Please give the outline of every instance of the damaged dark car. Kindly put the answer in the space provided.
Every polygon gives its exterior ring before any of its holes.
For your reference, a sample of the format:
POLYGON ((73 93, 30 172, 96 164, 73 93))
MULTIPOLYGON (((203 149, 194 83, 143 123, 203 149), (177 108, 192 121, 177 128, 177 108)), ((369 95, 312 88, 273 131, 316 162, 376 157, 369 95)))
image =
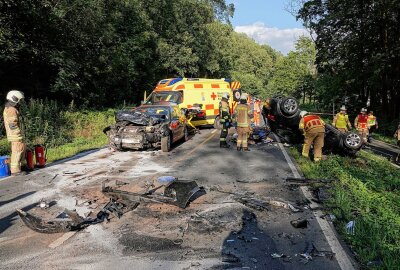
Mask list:
MULTIPOLYGON (((266 110, 263 110, 264 117, 268 118, 268 122, 272 131, 279 137, 282 142, 293 144, 298 144, 303 143, 304 137, 299 129, 300 115, 301 110, 300 110, 298 102, 294 98, 282 96, 276 96, 270 99, 270 108, 266 110)), ((363 144, 360 136, 356 132, 351 132, 342 133, 332 125, 326 123, 325 130, 325 138, 324 153, 333 153, 342 155, 353 156, 362 148, 363 144)))
POLYGON ((183 113, 177 105, 171 104, 166 105, 143 105, 131 111, 118 111, 115 116, 116 120, 116 124, 108 127, 103 130, 109 140, 109 144, 112 149, 120 151, 125 149, 136 150, 140 150, 161 148, 162 152, 167 152, 171 150, 172 144, 180 140, 187 141, 189 138, 188 128, 186 125, 186 119, 183 113))

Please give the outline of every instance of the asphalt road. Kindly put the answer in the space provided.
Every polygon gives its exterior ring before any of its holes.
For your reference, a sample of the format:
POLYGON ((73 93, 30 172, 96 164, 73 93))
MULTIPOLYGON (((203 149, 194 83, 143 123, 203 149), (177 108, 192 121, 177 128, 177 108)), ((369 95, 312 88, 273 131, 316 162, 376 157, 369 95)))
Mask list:
POLYGON ((302 212, 294 213, 285 207, 268 205, 268 210, 255 209, 237 201, 241 198, 281 202, 302 203, 305 199, 300 188, 290 188, 283 179, 293 176, 293 172, 278 144, 251 145, 251 152, 237 152, 235 147, 220 150, 218 133, 211 129, 204 130, 185 143, 178 145, 168 154, 157 151, 112 153, 107 148, 89 152, 22 177, 8 178, 0 181, 0 269, 247 269, 341 269, 338 262, 342 258, 314 257, 309 262, 300 255, 312 244, 320 251, 331 251, 331 246, 320 226, 316 212, 298 205, 302 212), (65 209, 76 209, 79 214, 96 214, 107 201, 101 192, 101 182, 108 181, 111 185, 115 179, 129 184, 124 187, 129 190, 144 191, 148 185, 162 175, 171 175, 183 180, 194 180, 205 188, 206 194, 192 202, 185 210, 171 205, 155 203, 141 203, 138 208, 123 215, 120 219, 114 218, 107 222, 90 226, 76 233, 39 234, 26 227, 15 212, 16 207, 46 217, 55 217, 65 209), (309 224, 304 230, 291 227, 290 220, 307 219, 309 224), (44 210, 36 207, 42 198, 51 203, 51 208, 44 210), (284 254, 284 258, 271 258, 273 253, 284 254))

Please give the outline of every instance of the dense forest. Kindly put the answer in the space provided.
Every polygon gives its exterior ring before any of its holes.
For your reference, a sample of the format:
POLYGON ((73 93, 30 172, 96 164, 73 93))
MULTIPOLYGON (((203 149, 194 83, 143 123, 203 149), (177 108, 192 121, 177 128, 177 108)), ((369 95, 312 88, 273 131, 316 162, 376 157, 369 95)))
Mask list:
MULTIPOLYGON (((23 1, 1 0, 0 5, 0 70, 1 92, 5 94, 8 89, 15 88, 23 90, 29 97, 54 99, 89 106, 112 106, 123 102, 138 103, 143 96, 144 91, 150 91, 158 80, 168 77, 189 77, 228 78, 241 81, 244 90, 262 97, 280 91, 290 93, 297 88, 301 76, 308 73, 306 64, 296 61, 297 53, 293 52, 288 56, 291 60, 266 45, 260 45, 244 35, 234 32, 230 22, 234 12, 234 5, 228 5, 222 0, 128 0, 124 1, 116 0, 31 0, 23 1), (289 78, 286 72, 291 72, 289 78)), ((298 47, 308 46, 311 41, 303 38, 298 47)))
POLYGON ((364 105, 374 109, 388 122, 396 120, 400 113, 400 55, 399 22, 400 6, 399 1, 386 1, 292 0, 292 12, 312 32, 312 38, 300 37, 294 50, 284 55, 267 45, 260 45, 243 34, 236 33, 230 22, 236 8, 224 0, 31 0, 22 1, 0 0, 0 99, 9 89, 16 88, 25 92, 28 97, 54 99, 66 104, 72 103, 89 107, 111 107, 125 102, 130 104, 139 103, 145 91, 150 92, 158 80, 168 77, 191 77, 228 78, 241 81, 244 90, 261 97, 266 97, 278 93, 290 94, 306 102, 318 103, 320 110, 332 109, 332 104, 339 105, 347 102, 354 112, 364 105))

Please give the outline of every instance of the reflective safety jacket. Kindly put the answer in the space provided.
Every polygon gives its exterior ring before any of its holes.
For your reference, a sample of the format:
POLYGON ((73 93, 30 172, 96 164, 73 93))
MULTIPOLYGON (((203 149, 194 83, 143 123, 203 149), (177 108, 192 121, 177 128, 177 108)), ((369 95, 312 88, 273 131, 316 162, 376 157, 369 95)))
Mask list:
POLYGON ((6 133, 8 141, 13 142, 23 141, 22 123, 19 111, 13 106, 6 104, 3 114, 6 133))
POLYGON ((219 103, 219 113, 220 121, 221 123, 230 122, 231 118, 230 113, 229 103, 227 101, 223 100, 219 103))
POLYGON ((305 133, 310 132, 325 132, 325 124, 324 122, 319 116, 315 115, 305 115, 300 121, 299 125, 299 129, 304 130, 305 133))
POLYGON ((368 124, 370 127, 373 126, 377 125, 377 123, 376 116, 372 115, 368 115, 368 124))
POLYGON ((350 125, 349 118, 347 114, 337 113, 333 122, 333 125, 337 128, 342 129, 346 129, 348 125, 349 127, 350 125))
POLYGON ((364 114, 359 114, 356 118, 354 123, 356 128, 361 129, 367 129, 368 127, 368 115, 366 114, 362 115, 364 114))
POLYGON ((250 127, 250 117, 251 113, 249 105, 245 104, 238 104, 235 109, 235 117, 237 124, 238 127, 250 127))

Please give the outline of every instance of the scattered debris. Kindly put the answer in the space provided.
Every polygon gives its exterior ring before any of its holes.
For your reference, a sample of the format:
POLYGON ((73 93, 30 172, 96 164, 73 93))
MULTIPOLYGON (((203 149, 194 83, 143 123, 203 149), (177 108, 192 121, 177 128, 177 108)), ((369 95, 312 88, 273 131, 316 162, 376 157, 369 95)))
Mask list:
POLYGON ((235 196, 234 199, 235 200, 251 208, 261 211, 265 210, 269 210, 267 206, 268 204, 262 201, 258 200, 254 198, 245 197, 241 197, 235 196))
POLYGON ((300 212, 302 212, 302 210, 293 206, 292 204, 288 203, 288 206, 291 211, 295 213, 300 212))
POLYGON ((285 256, 284 254, 272 253, 271 256, 273 259, 281 258, 285 256))
POLYGON ((295 228, 307 228, 308 221, 306 220, 293 220, 289 222, 291 223, 291 225, 295 228))
POLYGON ((148 201, 149 202, 165 203, 178 206, 183 209, 187 207, 190 201, 195 199, 205 194, 204 187, 199 187, 195 181, 177 181, 179 180, 173 182, 166 186, 164 190, 163 195, 159 195, 153 194, 154 191, 164 186, 161 186, 145 193, 138 193, 130 192, 122 190, 115 189, 109 186, 106 187, 104 181, 103 183, 102 192, 107 196, 112 198, 116 200, 120 200, 134 202, 148 201))
POLYGON ((78 230, 82 229, 90 225, 92 221, 89 221, 81 217, 75 212, 69 211, 65 210, 64 212, 68 215, 69 218, 58 218, 50 220, 44 220, 38 217, 28 213, 20 209, 16 209, 18 214, 27 227, 37 232, 44 233, 59 233, 78 230))
POLYGON ((335 215, 331 214, 327 214, 320 217, 323 219, 325 219, 329 221, 333 222, 337 219, 335 215))
POLYGON ((354 235, 355 233, 355 221, 352 221, 348 222, 345 226, 346 233, 349 234, 354 235))
POLYGON ((72 175, 78 173, 76 172, 63 171, 63 174, 66 175, 72 175))
POLYGON ((49 182, 49 184, 56 178, 59 174, 56 174, 49 182))
POLYGON ((370 267, 381 267, 383 265, 383 261, 379 259, 378 260, 370 261, 367 263, 367 266, 370 267))
POLYGON ((48 202, 43 199, 41 199, 38 206, 43 209, 46 209, 50 207, 48 206, 50 206, 48 202))

